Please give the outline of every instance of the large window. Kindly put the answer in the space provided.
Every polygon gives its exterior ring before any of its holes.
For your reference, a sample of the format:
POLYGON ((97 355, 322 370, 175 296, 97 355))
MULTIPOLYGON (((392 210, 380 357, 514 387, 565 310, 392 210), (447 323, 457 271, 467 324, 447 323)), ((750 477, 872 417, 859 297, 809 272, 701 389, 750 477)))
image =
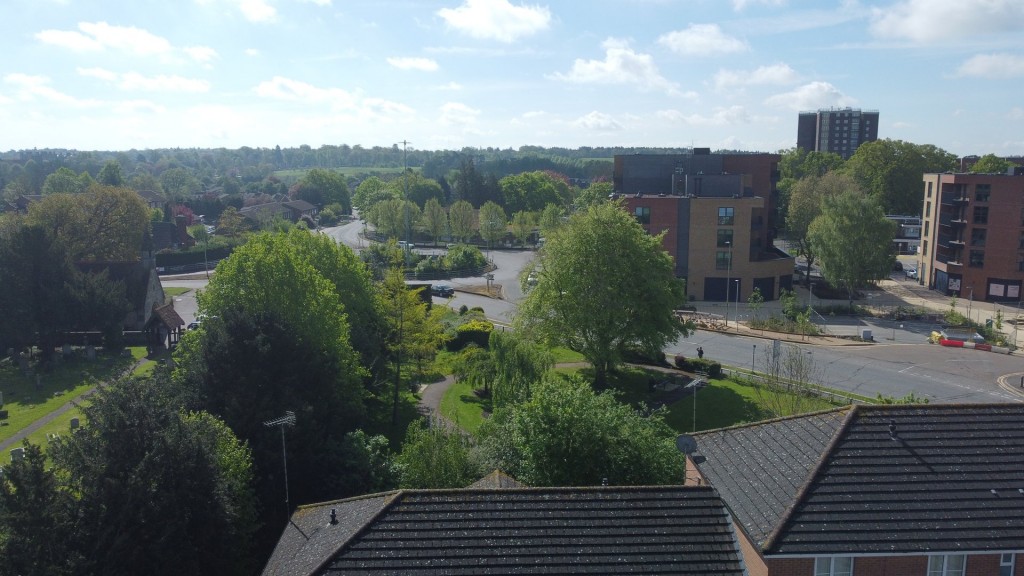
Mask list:
POLYGON ((989 200, 991 189, 991 184, 977 184, 975 190, 975 200, 978 202, 989 202, 989 200))
POLYGON ((1012 553, 1001 554, 1000 561, 1000 576, 1014 576, 1015 555, 1012 553))
POLYGON ((639 223, 644 224, 650 224, 650 207, 635 207, 635 216, 639 223))
POLYGON ((973 210, 973 220, 974 224, 987 224, 989 208, 987 207, 975 206, 973 210))
POLYGON ((949 555, 933 556, 929 557, 928 570, 927 576, 961 576, 965 575, 966 555, 949 555))
POLYGON ((815 576, 851 576, 853 571, 853 557, 819 557, 815 559, 815 576))
POLYGON ((974 228, 971 232, 971 246, 985 246, 987 233, 987 230, 983 228, 974 228))
POLYGON ((969 256, 969 267, 980 268, 984 267, 984 251, 980 250, 971 250, 969 256))
POLYGON ((717 247, 728 247, 732 244, 733 234, 733 229, 718 229, 717 232, 717 247))
POLYGON ((718 207, 718 225, 723 226, 730 226, 734 224, 734 207, 718 207))
POLYGON ((727 270, 731 268, 731 251, 716 251, 716 269, 721 270, 727 270))

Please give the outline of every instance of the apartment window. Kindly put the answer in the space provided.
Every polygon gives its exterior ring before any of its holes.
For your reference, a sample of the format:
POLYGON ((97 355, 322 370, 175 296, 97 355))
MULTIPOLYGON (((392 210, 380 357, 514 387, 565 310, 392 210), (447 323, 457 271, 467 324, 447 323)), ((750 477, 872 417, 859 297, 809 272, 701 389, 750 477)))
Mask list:
POLYGON ((928 570, 928 576, 963 576, 965 572, 966 555, 949 555, 933 556, 929 557, 928 570))
POLYGON ((1015 555, 1012 553, 1006 553, 1000 555, 1000 576, 1014 576, 1014 571, 1015 555))
POLYGON ((981 228, 974 228, 971 232, 971 246, 985 246, 987 231, 987 229, 981 228))
POLYGON ((987 224, 987 221, 989 209, 988 207, 975 206, 973 209, 973 222, 976 224, 987 224))
POLYGON ((926 204, 925 215, 926 218, 930 216, 931 214, 931 202, 927 200, 926 204))
POLYGON ((930 230, 930 221, 925 221, 924 232, 924 236, 928 237, 930 230))
POLYGON ((650 207, 635 207, 635 216, 639 223, 644 224, 650 224, 650 207))
POLYGON ((819 557, 815 559, 815 576, 851 576, 853 571, 853 557, 819 557))
POLYGON ((927 240, 923 240, 922 247, 922 254, 927 255, 928 253, 928 242, 927 240))
POLYGON ((1020 249, 1024 250, 1024 232, 1022 232, 1020 236, 1019 243, 1019 249, 1020 249))
POLYGON ((717 232, 717 247, 728 247, 732 244, 733 236, 733 229, 718 229, 717 232))
POLYGON ((989 200, 991 189, 991 184, 977 184, 975 191, 975 200, 978 202, 988 202, 989 200))
POLYGON ((984 251, 980 250, 971 250, 969 256, 969 266, 975 268, 980 268, 984 267, 984 251))
POLYGON ((927 182, 927 190, 926 195, 927 193, 927 198, 931 198, 932 196, 933 183, 931 182, 927 182))
POLYGON ((732 256, 731 251, 716 251, 716 269, 721 270, 727 270, 731 268, 731 260, 732 256))
POLYGON ((734 224, 734 207, 718 207, 718 225, 723 226, 730 226, 734 224))

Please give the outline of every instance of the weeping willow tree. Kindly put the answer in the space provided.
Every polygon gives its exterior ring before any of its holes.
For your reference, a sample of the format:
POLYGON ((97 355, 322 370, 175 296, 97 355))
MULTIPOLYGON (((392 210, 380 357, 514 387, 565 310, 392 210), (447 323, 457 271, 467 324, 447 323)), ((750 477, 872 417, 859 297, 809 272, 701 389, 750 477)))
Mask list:
POLYGON ((492 401, 495 409, 512 404, 523 402, 530 398, 532 389, 554 365, 553 355, 546 349, 520 337, 515 332, 491 332, 489 345, 493 359, 493 368, 494 372, 492 401))

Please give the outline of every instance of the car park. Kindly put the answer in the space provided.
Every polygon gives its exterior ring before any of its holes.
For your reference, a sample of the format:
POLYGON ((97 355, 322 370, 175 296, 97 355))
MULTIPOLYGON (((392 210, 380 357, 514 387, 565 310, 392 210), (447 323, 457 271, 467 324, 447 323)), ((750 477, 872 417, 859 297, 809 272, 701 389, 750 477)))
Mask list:
POLYGON ((436 284, 432 285, 430 291, 432 295, 444 298, 451 298, 454 294, 454 289, 448 285, 444 284, 436 284))

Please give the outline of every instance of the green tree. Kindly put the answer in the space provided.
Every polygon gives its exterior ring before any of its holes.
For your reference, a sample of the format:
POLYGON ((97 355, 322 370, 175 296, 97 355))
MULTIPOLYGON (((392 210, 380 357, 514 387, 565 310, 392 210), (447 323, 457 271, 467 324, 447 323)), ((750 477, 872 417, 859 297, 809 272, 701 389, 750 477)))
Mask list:
POLYGON ((131 261, 138 255, 144 233, 149 227, 150 212, 138 194, 130 189, 96 185, 81 195, 54 194, 30 205, 26 222, 44 228, 67 252, 72 261, 131 261))
POLYGON ((422 419, 412 422, 407 430, 400 454, 395 459, 401 476, 400 484, 401 488, 426 489, 453 488, 464 488, 480 478, 483 472, 481 465, 473 453, 470 438, 442 425, 428 426, 422 419))
POLYGON ((84 192, 90 185, 90 181, 84 181, 72 170, 66 167, 61 167, 55 172, 50 174, 44 182, 42 190, 42 195, 61 194, 76 194, 84 192))
POLYGON ((551 234, 560 227, 564 222, 565 211, 559 205, 553 204, 549 204, 544 207, 539 220, 539 226, 542 235, 547 236, 551 234))
POLYGON ((921 209, 922 174, 951 171, 955 166, 956 156, 932 145, 918 145, 898 140, 885 139, 862 144, 846 163, 843 170, 854 178, 863 190, 877 202, 886 214, 918 214, 921 209))
POLYGON ((74 495, 72 548, 80 552, 77 573, 130 574, 245 574, 251 570, 250 538, 255 526, 251 460, 248 448, 220 421, 203 412, 185 413, 178 409, 180 399, 168 381, 126 380, 105 388, 84 408, 87 424, 73 434, 58 437, 49 450, 62 483, 61 490, 74 495))
POLYGON ((73 525, 74 501, 68 493, 60 489, 57 475, 52 468, 47 468, 46 457, 39 446, 31 444, 27 440, 23 443, 24 455, 22 459, 11 462, 0 476, 0 556, 4 559, 0 566, 0 576, 74 575, 82 559, 69 543, 75 534, 73 525))
POLYGON ((797 181, 791 189, 786 220, 788 240, 795 245, 797 255, 804 257, 806 261, 805 284, 809 285, 811 269, 818 254, 809 239, 808 232, 811 222, 821 214, 825 200, 847 191, 860 192, 856 182, 847 175, 834 172, 827 172, 821 176, 812 175, 806 176, 797 181))
POLYGON ((396 194, 409 200, 422 209, 430 199, 441 201, 444 197, 444 193, 437 181, 425 177, 409 168, 404 175, 391 181, 389 185, 396 194))
POLYGON ((115 160, 110 160, 102 168, 96 178, 97 182, 102 185, 114 187, 125 186, 125 181, 122 172, 122 166, 115 160))
POLYGON ((320 207, 330 204, 340 204, 345 214, 351 213, 352 203, 344 176, 332 170, 315 168, 308 171, 298 182, 294 197, 309 202, 314 205, 320 207))
POLYGON ((370 176, 362 181, 356 188, 352 198, 352 202, 355 208, 362 214, 368 214, 375 205, 383 200, 401 198, 388 185, 386 182, 375 176, 370 176))
MULTIPOLYGON (((788 216, 792 190, 798 181, 810 177, 822 177, 826 174, 841 169, 844 163, 840 155, 834 153, 813 151, 808 151, 801 148, 792 148, 783 151, 779 162, 780 180, 777 186, 780 197, 778 209, 780 214, 785 218, 788 216)), ((788 223, 784 224, 788 229, 788 223)))
POLYGON ((808 234, 811 244, 815 246, 819 254, 823 276, 831 285, 847 290, 851 308, 855 290, 867 282, 886 277, 891 270, 893 259, 891 243, 895 234, 896 224, 886 218, 880 206, 872 199, 850 190, 827 200, 821 215, 811 223, 808 234))
POLYGON ((547 372, 554 367, 554 357, 547 349, 519 336, 513 332, 496 331, 491 333, 489 340, 493 369, 493 389, 492 394, 493 404, 496 409, 528 400, 533 386, 542 379, 547 372))
POLYGON ((584 188, 580 189, 575 196, 573 203, 575 210, 586 210, 589 206, 607 201, 614 190, 611 182, 595 182, 584 188))
POLYGON ((454 203, 449 209, 449 224, 452 236, 459 241, 463 242, 467 241, 472 235, 476 227, 476 214, 474 208, 468 201, 461 200, 454 203))
POLYGON ((611 485, 647 485, 678 484, 684 476, 684 458, 675 446, 675 433, 663 420, 661 411, 645 417, 628 405, 619 403, 610 391, 597 394, 585 383, 577 379, 564 380, 556 376, 549 376, 536 383, 530 400, 497 411, 480 429, 481 447, 489 468, 500 468, 526 484, 534 486, 599 486, 605 479, 611 485))
POLYGON ((202 190, 200 182, 188 169, 181 167, 167 169, 159 175, 159 181, 164 191, 171 200, 179 200, 191 197, 202 190))
POLYGON ((548 204, 563 204, 567 202, 569 197, 569 189, 567 184, 562 180, 542 171, 535 171, 506 176, 499 181, 505 207, 508 211, 513 213, 521 211, 538 211, 548 204))
POLYGON ((498 204, 488 201, 479 209, 479 232, 482 240, 486 242, 488 247, 491 247, 500 241, 506 234, 508 225, 506 213, 498 204))
POLYGON ((429 233, 433 240, 435 247, 440 237, 447 231, 448 225, 448 216, 440 202, 437 198, 430 198, 426 203, 423 210, 422 219, 425 230, 429 233))
POLYGON ((1016 165, 1007 160, 990 153, 983 156, 969 168, 969 172, 974 173, 999 174, 1006 174, 1008 170, 1016 165))
POLYGON ((512 229, 514 235, 524 247, 531 234, 535 228, 537 219, 535 212, 516 212, 512 218, 512 229))
POLYGON ((538 254, 537 263, 544 273, 521 303, 514 324, 528 336, 550 345, 563 346, 581 353, 594 366, 596 386, 604 386, 608 372, 618 365, 627 349, 637 348, 649 353, 659 352, 667 343, 689 332, 672 312, 686 301, 683 285, 674 275, 672 258, 661 246, 662 236, 651 236, 617 203, 610 202, 590 207, 586 212, 574 214, 564 227, 548 238, 545 247, 538 254))

